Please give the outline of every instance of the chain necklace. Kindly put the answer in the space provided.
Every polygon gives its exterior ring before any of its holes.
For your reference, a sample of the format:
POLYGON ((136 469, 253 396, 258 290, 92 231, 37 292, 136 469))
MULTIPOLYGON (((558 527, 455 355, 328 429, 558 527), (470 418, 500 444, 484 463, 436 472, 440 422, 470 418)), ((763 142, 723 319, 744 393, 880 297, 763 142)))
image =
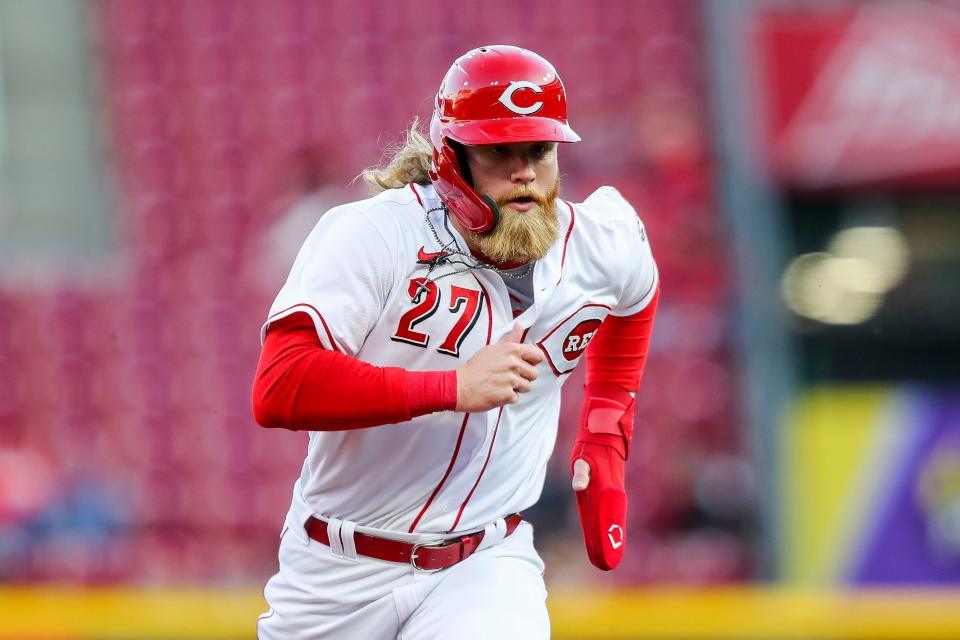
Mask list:
POLYGON ((447 215, 448 211, 445 205, 441 205, 427 210, 425 220, 431 232, 442 251, 452 255, 460 256, 461 260, 452 260, 446 256, 435 259, 429 263, 428 270, 423 282, 416 291, 413 301, 417 302, 422 292, 427 291, 426 282, 435 282, 443 278, 477 269, 485 269, 496 273, 502 276, 517 280, 527 277, 533 267, 534 262, 529 262, 521 273, 516 274, 479 261, 472 255, 459 249, 455 238, 448 228, 447 231, 451 238, 450 242, 443 242, 430 218, 431 213, 442 210, 447 215), (456 270, 431 278, 432 271, 441 263, 463 265, 464 269, 456 270))

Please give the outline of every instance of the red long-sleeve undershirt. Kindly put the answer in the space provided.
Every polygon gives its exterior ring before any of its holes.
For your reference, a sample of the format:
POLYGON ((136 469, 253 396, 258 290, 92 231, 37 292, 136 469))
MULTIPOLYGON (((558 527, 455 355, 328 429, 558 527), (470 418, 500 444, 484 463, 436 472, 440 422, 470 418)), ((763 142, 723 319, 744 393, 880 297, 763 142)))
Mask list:
POLYGON ((610 385, 624 392, 630 393, 638 390, 640 384, 660 295, 659 286, 650 301, 644 309, 632 315, 620 317, 608 316, 589 344, 585 354, 586 360, 585 385, 588 389, 600 385, 610 385))
POLYGON ((584 395, 578 442, 588 441, 613 447, 626 459, 633 428, 634 394, 639 388, 647 355, 660 293, 659 286, 652 299, 643 310, 630 316, 618 317, 611 316, 606 319, 591 341, 585 353, 586 365, 584 395), (596 424, 588 424, 590 413, 596 407, 618 407, 626 408, 621 416, 610 415, 617 427, 607 425, 607 433, 595 431, 596 424))
MULTIPOLYGON (((355 429, 402 422, 433 412, 455 409, 457 398, 455 370, 419 372, 393 367, 379 367, 322 347, 312 320, 307 313, 295 313, 271 324, 266 333, 253 386, 252 398, 255 421, 266 427, 321 431, 355 429)), ((585 403, 591 398, 610 398, 628 406, 640 382, 659 294, 659 290, 648 306, 633 316, 607 318, 587 349, 585 403)))
POLYGON ((432 412, 455 409, 457 400, 456 370, 420 372, 393 367, 378 367, 353 357, 323 348, 309 314, 299 312, 272 323, 266 333, 252 391, 253 411, 256 422, 265 427, 320 431, 356 429, 406 421, 432 412))

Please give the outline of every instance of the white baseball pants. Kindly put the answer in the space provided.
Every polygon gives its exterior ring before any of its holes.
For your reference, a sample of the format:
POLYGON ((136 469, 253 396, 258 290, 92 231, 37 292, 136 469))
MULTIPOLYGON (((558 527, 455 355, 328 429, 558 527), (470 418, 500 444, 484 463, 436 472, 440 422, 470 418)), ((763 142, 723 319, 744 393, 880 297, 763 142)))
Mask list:
POLYGON ((533 528, 523 521, 512 535, 504 538, 501 529, 489 526, 477 551, 465 560, 445 570, 432 573, 417 571, 411 566, 363 557, 344 549, 334 550, 307 537, 303 530, 287 525, 281 538, 279 554, 280 570, 268 582, 263 592, 271 609, 258 619, 257 631, 259 640, 313 640, 331 638, 352 640, 507 639, 537 640, 550 638, 542 560, 533 547, 533 528))

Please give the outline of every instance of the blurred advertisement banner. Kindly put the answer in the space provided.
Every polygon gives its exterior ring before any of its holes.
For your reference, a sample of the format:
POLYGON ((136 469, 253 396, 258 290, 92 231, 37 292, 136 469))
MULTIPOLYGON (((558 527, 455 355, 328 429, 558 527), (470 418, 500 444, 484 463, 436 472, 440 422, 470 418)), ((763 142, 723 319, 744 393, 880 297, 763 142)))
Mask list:
POLYGON ((799 398, 788 427, 783 459, 783 564, 788 582, 905 586, 931 585, 946 586, 960 584, 960 397, 957 393, 905 386, 827 385, 813 388, 799 398))
POLYGON ((767 154, 771 169, 782 181, 808 187, 840 186, 853 183, 894 181, 901 184, 955 184, 960 174, 960 6, 913 2, 909 3, 869 3, 854 13, 847 9, 821 11, 775 10, 759 12, 756 33, 760 54, 762 91, 758 92, 767 113, 767 154))

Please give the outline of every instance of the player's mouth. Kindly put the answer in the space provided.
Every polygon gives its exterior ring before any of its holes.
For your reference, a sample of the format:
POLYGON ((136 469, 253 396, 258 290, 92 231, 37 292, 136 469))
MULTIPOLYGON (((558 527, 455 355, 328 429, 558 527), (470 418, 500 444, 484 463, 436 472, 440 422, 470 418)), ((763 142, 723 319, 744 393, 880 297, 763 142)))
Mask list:
POLYGON ((510 200, 509 203, 512 207, 519 211, 527 211, 534 207, 537 202, 534 198, 527 196, 522 196, 510 200))

